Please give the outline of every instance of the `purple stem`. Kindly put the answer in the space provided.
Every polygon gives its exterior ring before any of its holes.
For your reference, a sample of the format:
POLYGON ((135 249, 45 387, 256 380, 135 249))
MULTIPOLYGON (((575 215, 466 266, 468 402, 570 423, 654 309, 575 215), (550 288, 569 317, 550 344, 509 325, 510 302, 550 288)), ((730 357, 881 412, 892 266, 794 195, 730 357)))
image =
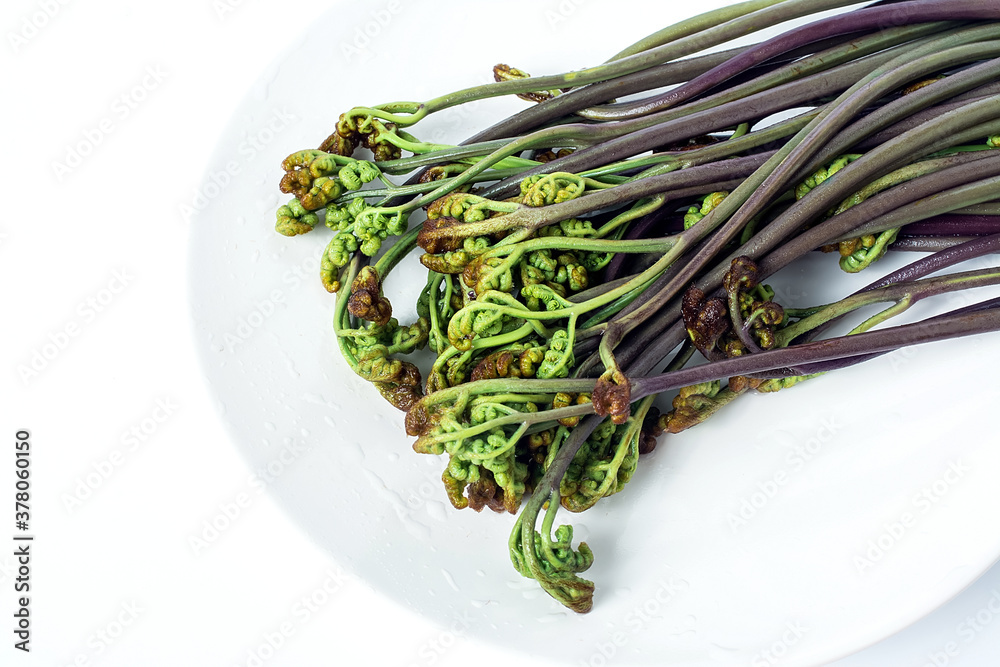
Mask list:
POLYGON ((807 367, 811 364, 890 351, 911 345, 1000 330, 1000 309, 992 308, 959 314, 948 314, 920 322, 819 341, 732 358, 658 375, 639 378, 632 381, 631 399, 635 401, 650 395, 714 380, 719 380, 739 375, 745 376, 791 367, 807 367))
POLYGON ((994 20, 1000 18, 1000 4, 978 0, 916 0, 862 9, 820 20, 786 32, 743 52, 683 85, 655 98, 644 106, 643 113, 649 113, 672 107, 696 95, 706 91, 748 69, 789 51, 826 38, 872 29, 883 29, 891 25, 910 24, 937 21, 976 20, 994 20))
MULTIPOLYGON (((648 232, 674 214, 672 207, 664 207, 647 215, 637 222, 631 225, 623 237, 624 240, 630 240, 648 238, 648 232)), ((616 253, 605 269, 604 281, 610 281, 616 279, 619 275, 627 257, 626 253, 616 253)))
POLYGON ((899 252, 913 252, 936 253, 979 238, 974 236, 915 236, 909 237, 901 234, 895 241, 888 246, 887 250, 899 252))
POLYGON ((1000 233, 1000 216, 992 215, 972 215, 942 214, 919 222, 915 222, 905 226, 902 231, 908 236, 945 236, 949 235, 962 236, 979 236, 1000 233))
POLYGON ((1000 93, 1000 83, 979 86, 972 91, 976 95, 955 97, 947 102, 935 105, 917 112, 909 116, 885 129, 875 133, 854 145, 852 149, 856 152, 865 152, 913 128, 965 105, 1000 93))
MULTIPOLYGON (((915 261, 875 281, 855 292, 851 296, 883 288, 895 283, 910 282, 965 261, 977 258, 987 254, 1000 252, 1000 234, 980 238, 945 249, 915 261)), ((805 339, 812 339, 819 336, 841 318, 837 317, 817 327, 805 335, 805 339)), ((800 375, 815 372, 804 368, 794 368, 795 373, 800 375)))
MULTIPOLYGON (((755 377, 765 377, 769 378, 788 377, 828 372, 852 366, 887 354, 890 351, 884 351, 865 354, 834 360, 803 365, 792 368, 781 369, 777 372, 755 375, 755 377)), ((979 312, 995 308, 1000 308, 1000 296, 928 318, 925 322, 932 322, 945 317, 961 315, 968 313, 979 312)))
POLYGON ((756 121, 775 113, 799 106, 813 106, 809 103, 835 93, 841 93, 874 68, 869 59, 860 59, 835 68, 707 109, 676 117, 675 111, 664 112, 671 115, 660 122, 650 125, 651 117, 588 125, 572 125, 594 137, 594 145, 579 149, 569 155, 524 171, 515 177, 509 177, 485 189, 480 195, 490 198, 503 198, 515 191, 523 179, 531 175, 556 171, 579 172, 642 153, 646 151, 738 125, 743 122, 756 121), (605 136, 611 138, 595 142, 605 136))
POLYGON ((1000 233, 980 238, 918 260, 896 271, 891 273, 859 290, 855 294, 882 288, 893 283, 908 282, 921 278, 964 261, 970 260, 992 253, 1000 252, 1000 233))

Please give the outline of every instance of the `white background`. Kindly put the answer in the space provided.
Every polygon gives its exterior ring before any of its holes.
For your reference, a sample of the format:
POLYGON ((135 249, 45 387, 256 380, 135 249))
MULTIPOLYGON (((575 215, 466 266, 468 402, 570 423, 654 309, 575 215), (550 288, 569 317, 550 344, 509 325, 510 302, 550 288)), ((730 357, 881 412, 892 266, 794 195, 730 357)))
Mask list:
MULTIPOLYGON (((30 428, 33 458, 32 653, 13 650, 13 559, 6 545, 0 551, 0 665, 401 665, 534 664, 529 657, 473 642, 406 611, 345 574, 264 495, 247 486, 248 469, 229 440, 196 363, 186 300, 186 250, 193 234, 180 209, 204 186, 204 167, 234 109, 266 67, 309 25, 335 4, 345 21, 364 25, 384 3, 336 3, 311 0, 187 0, 172 3, 7 1, 0 12, 0 72, 4 101, 0 127, 5 215, 0 216, 0 294, 4 325, 0 413, 0 498, 12 496, 13 433, 30 428), (233 517, 206 549, 192 547, 192 536, 206 536, 205 523, 227 512, 233 517), (82 142, 93 146, 77 163, 68 153, 82 142)), ((837 665, 986 665, 1000 655, 1000 625, 989 605, 1000 611, 1000 568, 995 568, 967 591, 915 626, 837 665)), ((617 3, 579 0, 573 11, 613 13, 617 3)), ((405 21, 431 10, 432 2, 408 2, 405 21)), ((567 2, 539 0, 539 11, 559 11, 567 2)), ((12 529, 0 526, 0 541, 7 545, 12 529)))

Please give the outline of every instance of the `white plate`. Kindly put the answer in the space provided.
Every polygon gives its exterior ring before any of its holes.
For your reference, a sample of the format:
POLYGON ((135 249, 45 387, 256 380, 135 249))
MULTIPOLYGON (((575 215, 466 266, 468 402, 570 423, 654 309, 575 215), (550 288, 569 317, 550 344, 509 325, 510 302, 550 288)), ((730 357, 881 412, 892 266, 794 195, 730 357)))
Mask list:
MULTIPOLYGON (((280 159, 294 150, 315 146, 330 132, 339 113, 353 105, 425 98, 490 79, 490 66, 501 61, 539 74, 597 63, 645 33, 684 17, 663 2, 506 2, 500 10, 452 1, 377 5, 366 11, 345 3, 314 24, 260 80, 220 139, 195 215, 190 268, 192 310, 206 374, 242 453, 296 522, 360 579, 454 631, 568 664, 813 664, 833 660, 886 637, 935 608, 985 571, 1000 553, 1000 499, 995 492, 1000 456, 995 428, 997 337, 987 337, 902 351, 774 395, 746 396, 700 427, 662 443, 642 463, 629 488, 582 515, 560 514, 593 549, 597 560, 586 576, 597 582, 595 609, 587 616, 569 613, 511 568, 506 545, 513 516, 451 510, 440 484, 441 460, 413 453, 399 414, 347 368, 336 349, 330 324, 334 299, 318 284, 318 258, 328 230, 289 240, 273 232, 280 159)), ((830 257, 818 271, 816 259, 790 267, 777 287, 788 303, 822 302, 873 278, 838 274, 830 257), (843 287, 830 291, 831 276, 843 287)), ((524 105, 517 101, 483 101, 430 119, 413 131, 422 139, 455 142, 524 105)), ((413 262, 386 286, 402 319, 424 278, 413 262)), ((955 308, 963 297, 942 300, 955 308)))

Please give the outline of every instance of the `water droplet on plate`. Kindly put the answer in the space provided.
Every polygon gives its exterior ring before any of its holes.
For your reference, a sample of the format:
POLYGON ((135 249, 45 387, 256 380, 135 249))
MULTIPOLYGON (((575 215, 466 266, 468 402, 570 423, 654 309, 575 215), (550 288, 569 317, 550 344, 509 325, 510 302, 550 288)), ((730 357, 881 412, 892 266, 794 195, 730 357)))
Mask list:
POLYGON ((277 208, 279 200, 277 194, 269 194, 262 199, 260 203, 263 210, 270 211, 277 208))
POLYGON ((432 518, 442 522, 447 521, 448 513, 443 503, 429 499, 425 504, 427 513, 432 518))
POLYGON ((327 402, 322 395, 306 392, 301 395, 301 400, 310 403, 327 407, 327 402))
POLYGON ((405 517, 401 519, 403 526, 408 533, 422 542, 429 542, 431 538, 431 529, 424 525, 418 523, 412 519, 405 517))
POLYGON ((461 592, 458 586, 455 582, 453 576, 446 570, 442 569, 441 571, 443 576, 445 580, 456 592, 461 592))

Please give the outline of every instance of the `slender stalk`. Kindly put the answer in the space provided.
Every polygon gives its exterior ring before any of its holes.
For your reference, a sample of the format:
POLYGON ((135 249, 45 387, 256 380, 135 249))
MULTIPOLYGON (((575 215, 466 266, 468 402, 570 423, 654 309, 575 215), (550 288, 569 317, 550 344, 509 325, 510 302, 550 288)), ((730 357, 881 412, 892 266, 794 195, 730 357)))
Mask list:
MULTIPOLYGON (((628 331, 668 303, 735 234, 738 229, 757 211, 764 201, 786 184, 808 152, 799 148, 824 140, 829 130, 814 134, 808 133, 798 145, 781 150, 760 170, 743 183, 699 224, 686 231, 704 236, 713 229, 710 224, 699 230, 713 215, 723 216, 732 211, 732 216, 706 246, 695 255, 664 289, 606 331, 601 343, 602 359, 607 363, 611 362, 611 351, 628 331), (741 197, 741 191, 749 193, 741 197)), ((922 151, 932 150, 942 141, 952 141, 956 131, 990 118, 1000 100, 1000 96, 969 104, 891 140, 838 172, 834 187, 818 188, 811 202, 813 210, 828 207, 843 197, 842 192, 855 189, 873 176, 882 173, 902 161, 920 155, 922 151)), ((879 94, 880 88, 897 85, 898 79, 908 77, 897 73, 868 94, 879 94)), ((913 63, 913 70, 920 71, 924 66, 919 60, 913 63)), ((778 226, 769 230, 776 236, 781 235, 778 226)), ((863 98, 854 100, 854 107, 863 102, 863 98)))
POLYGON ((509 197, 524 177, 557 171, 579 172, 594 168, 608 161, 633 156, 658 147, 749 122, 844 91, 871 71, 870 63, 862 59, 807 77, 716 106, 692 111, 687 105, 634 119, 593 125, 568 125, 532 133, 521 140, 529 145, 512 144, 502 151, 489 155, 487 162, 501 159, 536 142, 557 144, 568 139, 589 141, 590 145, 567 156, 526 170, 514 179, 505 179, 483 191, 483 197, 498 198, 509 197))
POLYGON ((908 236, 904 234, 899 234, 894 242, 888 246, 888 251, 934 253, 946 250, 978 238, 974 236, 947 236, 943 237, 933 236, 908 236))
POLYGON ((751 174, 773 154, 761 153, 707 164, 636 180, 570 200, 540 208, 520 207, 508 214, 478 222, 467 223, 460 226, 441 229, 427 228, 424 236, 427 241, 450 238, 464 238, 496 233, 513 229, 537 229, 548 224, 575 217, 609 206, 625 203, 658 194, 669 193, 674 199, 712 191, 703 189, 705 185, 730 182, 751 174))
POLYGON ((823 38, 869 29, 881 29, 891 21, 898 21, 900 14, 907 15, 908 23, 913 23, 949 20, 995 20, 1000 18, 1000 8, 987 6, 975 0, 917 0, 913 2, 893 3, 889 5, 875 6, 823 19, 781 34, 748 50, 677 88, 667 92, 645 104, 642 113, 647 113, 672 107, 723 82, 748 68, 791 50, 823 38))
MULTIPOLYGON (((886 54, 896 51, 893 47, 959 25, 952 22, 942 22, 910 25, 880 30, 835 45, 795 61, 743 84, 730 87, 705 99, 713 100, 716 104, 741 98, 750 93, 758 92, 819 72, 828 70, 838 65, 881 52, 879 59, 886 58, 886 54)), ((645 99, 629 103, 591 108, 582 111, 577 114, 591 120, 623 120, 642 116, 675 106, 677 101, 687 99, 682 92, 682 88, 645 99)), ((740 52, 727 61, 692 80, 688 85, 692 85, 724 67, 729 67, 752 54, 759 53, 766 45, 758 44, 740 52)))
POLYGON ((841 358, 894 350, 912 345, 946 340, 954 337, 1000 331, 1000 308, 980 312, 945 316, 931 320, 802 344, 714 362, 655 376, 642 377, 632 381, 632 399, 637 400, 646 396, 700 383, 741 375, 746 375, 841 358))
MULTIPOLYGON (((747 14, 742 14, 706 29, 672 41, 666 44, 597 66, 562 74, 509 80, 459 90, 422 103, 398 102, 379 105, 373 108, 358 107, 349 112, 354 115, 368 115, 395 123, 401 127, 411 125, 430 114, 465 103, 505 95, 510 95, 586 85, 615 78, 699 52, 725 42, 785 21, 822 11, 857 4, 854 0, 785 0, 771 7, 747 14)), ((719 10, 724 15, 730 8, 719 10)))
POLYGON ((1000 216, 984 215, 965 215, 941 214, 905 226, 904 235, 913 237, 929 236, 957 236, 961 235, 972 236, 988 235, 1000 232, 1000 216))
POLYGON ((673 24, 650 35, 618 52, 606 62, 611 62, 662 46, 679 39, 693 35, 713 27, 720 23, 740 17, 759 10, 779 4, 783 0, 754 0, 750 2, 736 3, 715 11, 707 12, 673 24))
POLYGON ((812 314, 780 330, 777 334, 777 346, 784 347, 807 332, 858 309, 878 303, 893 301, 895 306, 868 319, 851 333, 865 331, 906 310, 917 302, 925 298, 964 289, 1000 284, 1000 269, 993 268, 985 270, 968 271, 940 277, 907 282, 891 283, 883 287, 862 290, 834 304, 822 307, 812 314))

